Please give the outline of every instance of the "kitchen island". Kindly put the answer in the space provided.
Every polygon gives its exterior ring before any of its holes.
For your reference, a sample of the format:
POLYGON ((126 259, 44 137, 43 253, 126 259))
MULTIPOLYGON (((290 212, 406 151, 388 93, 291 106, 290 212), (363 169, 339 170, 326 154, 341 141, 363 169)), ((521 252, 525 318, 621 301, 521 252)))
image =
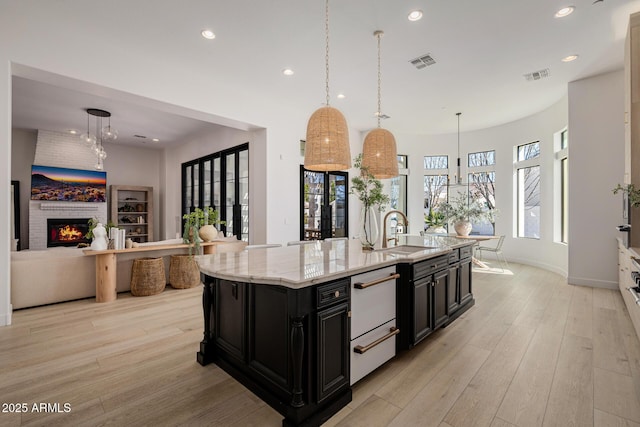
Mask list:
POLYGON ((203 305, 204 315, 204 336, 196 359, 201 364, 216 363, 284 416, 283 425, 320 425, 351 401, 351 384, 400 351, 411 348, 437 328, 447 324, 474 304, 471 288, 471 242, 444 236, 404 237, 404 245, 379 251, 363 252, 358 241, 319 242, 304 245, 201 256, 196 258, 204 279, 203 305))

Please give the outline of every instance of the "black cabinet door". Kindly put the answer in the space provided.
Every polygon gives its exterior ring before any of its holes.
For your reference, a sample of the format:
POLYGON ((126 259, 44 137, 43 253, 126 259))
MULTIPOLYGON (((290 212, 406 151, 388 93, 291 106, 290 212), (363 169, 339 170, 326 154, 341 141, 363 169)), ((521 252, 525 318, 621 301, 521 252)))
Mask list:
POLYGON ((461 260, 458 271, 460 292, 460 305, 465 304, 473 298, 472 291, 472 280, 471 259, 461 260))
POLYGON ((243 361, 244 361, 246 353, 245 339, 246 335, 246 325, 245 321, 246 317, 246 284, 242 283, 225 280, 218 280, 216 284, 215 309, 215 334, 216 344, 231 355, 243 361))
POLYGON ((317 312, 317 365, 318 403, 322 402, 336 392, 348 386, 350 377, 349 364, 350 329, 349 322, 349 303, 345 302, 317 312))
POLYGON ((416 344, 433 331, 433 325, 431 305, 432 293, 432 275, 413 282, 414 320, 414 330, 413 343, 416 344))
POLYGON ((444 270, 433 275, 432 290, 433 294, 432 298, 433 304, 434 329, 444 324, 448 318, 449 307, 448 303, 449 281, 449 270, 444 270))
POLYGON ((459 273, 458 275, 459 263, 454 265, 450 266, 449 271, 448 296, 448 305, 449 315, 451 315, 457 311, 460 305, 459 304, 460 300, 459 273))

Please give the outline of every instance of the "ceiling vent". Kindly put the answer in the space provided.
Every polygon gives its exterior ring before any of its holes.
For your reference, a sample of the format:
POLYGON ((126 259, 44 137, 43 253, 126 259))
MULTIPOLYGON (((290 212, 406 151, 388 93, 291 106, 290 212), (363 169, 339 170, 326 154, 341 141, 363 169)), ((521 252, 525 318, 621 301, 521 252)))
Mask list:
POLYGON ((550 75, 550 70, 551 69, 547 68, 545 69, 526 74, 524 76, 527 81, 533 81, 538 80, 549 77, 550 75))
POLYGON ((436 62, 430 54, 427 54, 420 57, 408 61, 418 69, 422 69, 428 66, 435 64, 436 62))

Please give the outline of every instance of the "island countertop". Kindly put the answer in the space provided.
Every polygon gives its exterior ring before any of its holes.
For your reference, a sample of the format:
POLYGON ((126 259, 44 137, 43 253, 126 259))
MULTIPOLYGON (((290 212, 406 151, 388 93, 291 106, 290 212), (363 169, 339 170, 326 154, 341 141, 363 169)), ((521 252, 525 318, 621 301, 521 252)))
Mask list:
POLYGON ((450 252, 456 248, 472 244, 472 242, 447 236, 400 236, 399 245, 421 246, 425 248, 405 255, 382 250, 363 251, 359 240, 319 241, 302 245, 205 255, 195 257, 201 272, 207 275, 222 279, 252 283, 277 285, 293 288, 301 288, 400 263, 413 263, 450 252))

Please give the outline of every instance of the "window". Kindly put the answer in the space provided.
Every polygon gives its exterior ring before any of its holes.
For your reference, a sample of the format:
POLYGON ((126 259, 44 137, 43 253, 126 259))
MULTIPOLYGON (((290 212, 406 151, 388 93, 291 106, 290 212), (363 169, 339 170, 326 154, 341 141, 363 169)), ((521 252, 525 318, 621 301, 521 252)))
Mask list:
POLYGON ((539 164, 540 148, 539 141, 517 146, 516 160, 517 200, 517 236, 520 237, 540 239, 540 168, 539 164))
POLYGON ((448 195, 448 186, 449 182, 448 175, 448 155, 435 155, 433 156, 424 156, 424 184, 423 188, 424 194, 423 204, 424 230, 428 230, 427 219, 429 216, 438 206, 442 202, 447 201, 448 195))
POLYGON ((559 133, 559 137, 556 137, 555 170, 556 175, 555 192, 559 196, 556 196, 554 212, 554 230, 555 240, 564 243, 568 243, 568 182, 569 178, 568 173, 568 131, 565 129, 559 133))
POLYGON ((424 168, 429 170, 434 169, 448 169, 448 156, 444 155, 438 156, 424 156, 424 168))
MULTIPOLYGON (((397 155, 399 175, 391 179, 390 204, 391 209, 395 209, 407 214, 407 185, 408 171, 407 167, 408 155, 397 155)), ((397 222, 396 214, 395 213, 390 216, 389 224, 393 227, 392 230, 396 230, 397 222)))
POLYGON ((468 153, 468 167, 475 167, 490 166, 495 165, 495 150, 487 151, 472 153, 468 153))
MULTIPOLYGON (((473 172, 468 174, 469 192, 472 199, 478 200, 485 208, 489 212, 495 212, 496 207, 495 196, 495 171, 489 171, 485 172, 473 172)), ((495 215, 490 215, 489 219, 482 221, 472 223, 472 233, 482 235, 495 235, 495 215)))
MULTIPOLYGON (((468 166, 469 170, 468 177, 468 184, 470 196, 484 205, 486 210, 491 213, 495 211, 496 207, 495 194, 495 171, 493 170, 495 165, 495 150, 468 153, 468 166)), ((472 223, 472 233, 482 235, 495 235, 495 215, 490 215, 490 219, 472 223)))

